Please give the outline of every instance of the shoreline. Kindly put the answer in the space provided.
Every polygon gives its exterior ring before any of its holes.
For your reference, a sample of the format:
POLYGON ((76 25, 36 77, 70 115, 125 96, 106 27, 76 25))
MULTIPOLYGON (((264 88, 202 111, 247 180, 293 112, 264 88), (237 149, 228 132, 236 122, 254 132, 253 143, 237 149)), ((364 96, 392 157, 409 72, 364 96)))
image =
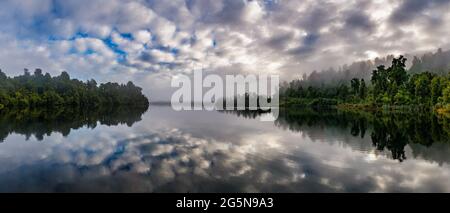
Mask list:
POLYGON ((301 99, 294 100, 281 102, 280 108, 289 109, 299 109, 303 108, 320 109, 335 109, 343 111, 367 112, 370 113, 415 113, 419 112, 424 113, 434 113, 437 115, 446 117, 450 119, 450 105, 444 105, 438 104, 434 106, 424 105, 380 105, 364 103, 340 103, 328 105, 313 105, 311 100, 301 99))

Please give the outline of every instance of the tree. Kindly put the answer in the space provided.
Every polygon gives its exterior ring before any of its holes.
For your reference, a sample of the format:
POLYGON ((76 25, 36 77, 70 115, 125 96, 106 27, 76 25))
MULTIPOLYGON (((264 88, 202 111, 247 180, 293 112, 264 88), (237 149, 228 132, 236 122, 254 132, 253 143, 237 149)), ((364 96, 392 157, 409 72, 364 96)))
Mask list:
POLYGON ((26 67, 24 70, 24 75, 25 77, 29 77, 30 76, 30 72, 29 71, 26 67))
POLYGON ((65 81, 69 81, 70 79, 70 78, 69 74, 65 71, 63 71, 59 77, 61 80, 65 81))
POLYGON ((445 78, 438 76, 436 76, 432 79, 431 84, 431 98, 432 104, 434 104, 438 103, 439 99, 442 95, 443 89, 443 85, 445 85, 445 78))
POLYGON ((374 88, 373 91, 375 98, 377 99, 379 96, 384 94, 388 87, 387 72, 384 65, 381 65, 377 67, 377 70, 372 71, 372 75, 371 82, 374 88))
POLYGON ((415 81, 415 91, 414 95, 415 95, 418 102, 419 103, 428 103, 431 96, 431 92, 430 87, 432 77, 431 73, 426 72, 426 73, 417 74, 419 75, 415 81))
POLYGON ((406 71, 406 58, 402 56, 398 58, 394 58, 390 67, 386 69, 383 65, 377 67, 377 70, 373 71, 371 80, 374 88, 373 93, 377 101, 383 99, 385 103, 387 99, 393 100, 398 91, 398 89, 403 87, 408 81, 409 77, 406 71), (384 97, 387 95, 389 97, 384 97))
POLYGON ((450 83, 448 83, 445 86, 444 90, 443 88, 443 95, 442 97, 443 103, 448 104, 450 104, 450 83))
POLYGON ((390 83, 394 84, 398 87, 402 86, 405 82, 406 83, 409 77, 406 71, 406 63, 407 59, 402 56, 398 57, 400 58, 394 58, 392 64, 392 65, 388 70, 388 76, 390 83))
POLYGON ((342 100, 346 100, 348 97, 349 93, 349 89, 347 85, 343 84, 342 84, 338 87, 337 92, 337 96, 342 100))
POLYGON ((355 78, 354 77, 351 81, 351 86, 353 93, 355 96, 359 94, 360 84, 360 83, 359 79, 355 78))
POLYGON ((411 103, 411 99, 407 90, 405 90, 407 89, 403 87, 399 89, 397 93, 394 97, 394 104, 399 105, 407 105, 411 103))
POLYGON ((7 77, 5 73, 4 74, 0 68, 0 82, 7 80, 7 77))
POLYGON ((87 85, 88 89, 92 90, 97 88, 97 82, 93 79, 89 80, 88 79, 87 85))
POLYGON ((366 80, 362 79, 361 80, 359 91, 359 95, 360 99, 364 99, 363 100, 366 98, 367 90, 366 86, 365 81, 366 80))
POLYGON ((42 71, 41 69, 36 69, 34 73, 34 76, 37 77, 42 77, 43 76, 42 71))
POLYGON ((410 70, 411 73, 418 73, 422 71, 423 70, 422 66, 422 62, 421 62, 420 58, 419 58, 416 56, 414 56, 410 70))

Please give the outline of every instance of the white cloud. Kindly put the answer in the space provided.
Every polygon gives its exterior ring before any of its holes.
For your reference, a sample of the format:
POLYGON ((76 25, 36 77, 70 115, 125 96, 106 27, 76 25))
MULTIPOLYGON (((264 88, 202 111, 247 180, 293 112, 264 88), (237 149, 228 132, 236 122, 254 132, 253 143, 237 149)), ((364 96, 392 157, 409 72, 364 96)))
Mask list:
MULTIPOLYGON (((32 0, 16 1, 6 0, 0 2, 0 35, 9 40, 0 45, 3 52, 0 65, 7 72, 16 72, 25 66, 34 67, 46 65, 49 69, 64 69, 77 76, 88 78, 99 77, 108 81, 106 73, 123 76, 116 79, 142 79, 142 72, 152 76, 157 72, 167 72, 171 75, 195 69, 202 69, 214 71, 281 73, 283 79, 300 76, 313 70, 336 66, 356 60, 374 57, 374 53, 381 56, 393 53, 409 53, 429 51, 439 48, 450 49, 450 41, 446 38, 450 31, 450 14, 445 12, 450 7, 446 1, 419 2, 415 8, 406 1, 390 1, 386 0, 368 1, 273 1, 197 0, 155 1, 133 0, 77 0, 55 1, 46 0, 37 2, 32 0), (44 47, 41 52, 31 52, 34 46, 44 47), (116 46, 106 43, 109 38, 116 46), (174 64, 164 67, 161 62, 174 64), (91 49, 92 54, 82 54, 91 49), (146 54, 153 59, 141 57, 146 54)), ((153 88, 144 88, 149 91, 153 88)))
POLYGON ((261 8, 260 4, 256 1, 252 1, 246 4, 244 11, 244 18, 247 22, 254 23, 260 20, 264 14, 264 10, 261 8))
POLYGON ((174 61, 175 59, 175 57, 170 53, 155 49, 148 51, 147 54, 148 60, 146 60, 146 61, 154 63, 169 63, 174 61))
POLYGON ((98 54, 105 57, 109 59, 115 60, 115 53, 108 47, 105 44, 102 40, 94 38, 77 38, 74 42, 74 48, 75 48, 82 54, 90 50, 94 52, 94 54, 98 54))
POLYGON ((134 39, 138 42, 143 43, 141 44, 145 44, 151 41, 152 37, 151 33, 149 31, 145 30, 140 30, 136 32, 133 35, 134 39))

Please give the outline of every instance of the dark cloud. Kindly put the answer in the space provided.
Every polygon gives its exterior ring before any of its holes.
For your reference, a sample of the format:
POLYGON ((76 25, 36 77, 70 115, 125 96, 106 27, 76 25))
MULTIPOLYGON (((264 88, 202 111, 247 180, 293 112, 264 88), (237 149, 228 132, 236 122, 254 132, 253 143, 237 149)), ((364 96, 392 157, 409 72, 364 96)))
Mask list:
POLYGON ((361 11, 357 10, 349 12, 347 17, 345 20, 346 26, 349 30, 356 29, 362 30, 369 33, 373 31, 375 27, 375 25, 368 15, 367 15, 361 11))
POLYGON ((153 55, 148 52, 144 52, 140 55, 139 59, 143 61, 154 63, 157 63, 158 62, 153 55))
POLYGON ((290 33, 286 33, 279 35, 275 36, 272 38, 268 40, 266 44, 271 48, 275 49, 276 50, 281 50, 285 49, 288 44, 294 37, 294 35, 293 34, 289 32, 290 33))
POLYGON ((333 9, 333 7, 329 8, 323 7, 318 7, 316 8, 312 8, 304 13, 296 14, 299 16, 298 19, 298 26, 304 29, 309 32, 315 32, 319 31, 322 27, 327 25, 331 23, 333 18, 333 17, 332 13, 331 15, 328 9, 333 9))
POLYGON ((244 1, 239 1, 229 0, 224 2, 224 6, 222 10, 217 14, 215 16, 213 19, 219 23, 235 24, 239 24, 242 20, 242 15, 244 7, 244 1))
POLYGON ((437 7, 441 6, 450 2, 450 0, 404 0, 396 10, 391 14, 390 21, 394 23, 402 23, 409 22, 413 21, 416 17, 423 15, 422 13, 426 10, 432 7, 437 7))
POLYGON ((316 50, 315 46, 319 40, 320 39, 320 35, 318 34, 308 34, 308 35, 304 37, 302 44, 302 45, 289 51, 290 54, 298 56, 303 57, 307 56, 312 53, 316 50))

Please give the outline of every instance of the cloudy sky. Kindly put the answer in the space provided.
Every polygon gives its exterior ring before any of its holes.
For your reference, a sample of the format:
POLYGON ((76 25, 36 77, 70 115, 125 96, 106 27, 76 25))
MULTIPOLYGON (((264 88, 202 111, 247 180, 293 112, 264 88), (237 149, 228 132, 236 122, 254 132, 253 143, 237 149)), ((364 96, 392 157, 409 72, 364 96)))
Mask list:
POLYGON ((170 79, 174 75, 200 69, 218 73, 279 73, 283 79, 295 78, 315 70, 390 54, 416 53, 435 50, 439 47, 450 50, 450 0, 372 0, 258 0, 168 0, 1 0, 0 5, 0 69, 10 75, 16 75, 23 72, 23 68, 38 68, 55 75, 66 69, 73 77, 85 80, 94 78, 101 82, 108 81, 124 82, 131 80, 143 88, 146 94, 154 100, 169 100, 170 79))

